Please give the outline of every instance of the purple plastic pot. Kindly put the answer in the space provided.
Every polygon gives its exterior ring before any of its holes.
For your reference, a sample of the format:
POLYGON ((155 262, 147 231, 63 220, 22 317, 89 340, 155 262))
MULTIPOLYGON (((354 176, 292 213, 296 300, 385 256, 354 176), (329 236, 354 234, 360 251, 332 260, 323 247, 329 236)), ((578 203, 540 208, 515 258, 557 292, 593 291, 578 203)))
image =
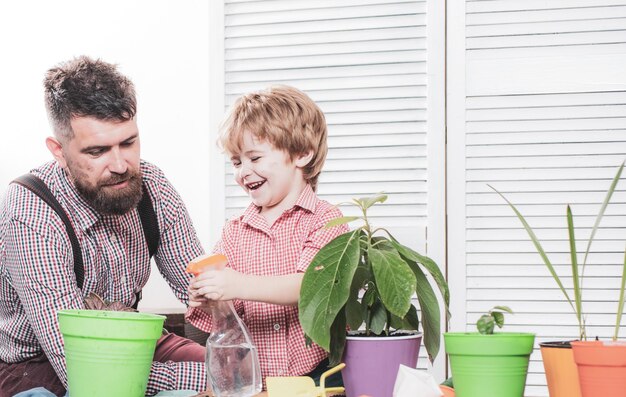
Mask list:
POLYGON ((378 397, 391 397, 400 364, 404 364, 412 369, 416 367, 422 336, 421 332, 413 334, 403 334, 396 336, 380 337, 348 336, 347 338, 343 361, 346 365, 342 372, 347 397, 356 397, 363 394, 378 397))

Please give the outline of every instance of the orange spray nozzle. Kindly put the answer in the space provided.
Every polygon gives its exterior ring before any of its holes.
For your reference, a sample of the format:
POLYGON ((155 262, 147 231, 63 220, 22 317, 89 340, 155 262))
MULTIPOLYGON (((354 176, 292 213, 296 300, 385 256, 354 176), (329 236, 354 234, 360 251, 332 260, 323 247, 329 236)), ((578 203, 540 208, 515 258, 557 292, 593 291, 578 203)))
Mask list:
POLYGON ((213 255, 205 255, 198 257, 194 259, 187 265, 186 270, 187 272, 197 276, 201 273, 214 267, 220 269, 224 267, 228 261, 225 255, 219 254, 215 254, 213 255))

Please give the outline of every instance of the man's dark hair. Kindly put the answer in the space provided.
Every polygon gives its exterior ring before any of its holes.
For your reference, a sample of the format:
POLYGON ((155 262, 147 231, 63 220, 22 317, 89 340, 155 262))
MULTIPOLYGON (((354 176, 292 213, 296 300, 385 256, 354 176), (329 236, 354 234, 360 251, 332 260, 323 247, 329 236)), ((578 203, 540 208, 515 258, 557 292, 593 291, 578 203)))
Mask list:
POLYGON ((72 118, 81 117, 90 117, 106 121, 124 121, 131 120, 136 115, 136 101, 134 85, 129 79, 117 71, 117 66, 99 60, 93 60, 85 55, 63 63, 47 71, 44 81, 45 99, 46 109, 56 137, 60 140, 66 141, 73 138, 74 134, 70 123, 72 118))

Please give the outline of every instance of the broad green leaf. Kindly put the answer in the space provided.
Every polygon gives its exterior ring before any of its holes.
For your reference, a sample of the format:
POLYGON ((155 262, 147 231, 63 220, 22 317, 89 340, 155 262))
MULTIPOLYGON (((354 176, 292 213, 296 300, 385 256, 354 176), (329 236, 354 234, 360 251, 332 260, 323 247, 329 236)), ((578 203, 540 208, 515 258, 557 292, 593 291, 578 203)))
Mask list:
POLYGON ((583 317, 582 308, 582 297, 581 288, 578 270, 577 252, 575 239, 575 235, 572 211, 569 205, 567 205, 567 217, 568 231, 570 250, 571 263, 574 292, 575 310, 579 327, 580 335, 585 339, 585 334, 582 317, 583 317))
POLYGON ((504 324, 504 316, 502 312, 494 311, 492 311, 491 314, 494 320, 496 325, 500 328, 502 328, 504 324))
POLYGON ((492 311, 497 310, 504 312, 511 313, 509 314, 514 314, 513 310, 510 307, 506 306, 494 306, 494 307, 492 310, 492 311))
POLYGON ((390 327, 397 330, 398 329, 403 329, 404 321, 399 317, 392 314, 390 316, 390 327))
POLYGON ((345 307, 345 315, 348 325, 351 330, 358 330, 363 322, 363 312, 362 307, 359 301, 355 298, 351 296, 348 300, 345 307))
POLYGON ((412 294, 415 290, 416 284, 415 277, 411 269, 396 251, 389 251, 374 249, 370 249, 368 252, 378 291, 382 301, 387 310, 398 317, 404 317, 410 307, 412 294))
POLYGON ((334 366, 338 365, 341 361, 343 353, 345 347, 346 333, 346 318, 344 312, 340 311, 337 315, 330 329, 330 345, 329 362, 329 366, 334 366))
POLYGON ((387 322, 387 312, 381 302, 377 300, 372 307, 371 311, 370 328, 369 326, 370 331, 377 335, 381 334, 384 329, 387 322))
POLYGON ((369 307, 371 307, 374 303, 378 295, 376 292, 376 288, 375 287, 371 282, 363 296, 362 301, 362 303, 369 307))
POLYGON ((487 185, 505 200, 512 209, 522 224, 533 243, 536 249, 555 281, 566 298, 572 308, 576 313, 576 309, 554 268, 547 256, 536 235, 521 213, 517 209, 503 194, 490 185, 487 185))
POLYGON ((305 333, 317 344, 328 351, 330 347, 330 337, 328 331, 339 312, 344 306, 349 296, 351 283, 360 259, 359 241, 360 229, 343 234, 335 238, 318 252, 305 272, 301 287, 299 306, 299 318, 305 333))
POLYGON ((383 237, 377 236, 373 237, 372 238, 372 244, 376 249, 388 251, 395 251, 394 245, 392 243, 389 239, 383 237))
POLYGON ((443 298, 447 316, 450 317, 449 309, 450 301, 450 295, 448 286, 444 276, 436 263, 431 258, 422 255, 413 250, 412 249, 401 244, 390 235, 391 241, 394 246, 400 255, 412 262, 416 262, 422 264, 431 275, 435 281, 443 298))
POLYGON ((364 254, 366 251, 369 243, 367 239, 368 238, 362 237, 359 241, 360 246, 361 254, 364 254))
POLYGON ((363 322, 366 311, 364 310, 359 301, 359 296, 360 292, 366 285, 366 280, 370 278, 366 266, 360 263, 357 268, 354 274, 350 290, 350 295, 345 307, 345 309, 347 322, 351 330, 357 330, 363 322))
POLYGON ((420 324, 418 316, 416 307, 412 304, 411 306, 405 317, 404 322, 405 324, 402 329, 407 330, 418 330, 419 328, 419 324, 420 324))
POLYGON ((386 201, 388 197, 386 194, 379 194, 374 196, 364 197, 357 199, 356 200, 364 210, 366 210, 376 203, 378 202, 382 203, 386 201))
POLYGON ((366 287, 367 280, 371 278, 370 274, 368 271, 366 266, 361 263, 360 262, 354 274, 351 286, 350 295, 357 298, 360 291, 366 287))
POLYGON ((391 327, 397 330, 407 330, 405 331, 418 330, 419 328, 419 319, 417 314, 417 310, 414 305, 412 305, 404 318, 400 318, 394 315, 391 315, 391 327))
POLYGON ((619 331, 624 307, 624 298, 626 282, 626 250, 625 250, 623 267, 622 272, 621 284, 620 291, 618 306, 617 314, 616 325, 613 338, 613 341, 617 341, 619 331))
POLYGON ((493 316, 486 314, 480 317, 476 324, 478 331, 482 334, 493 334, 495 322, 493 316))
POLYGON ((352 216, 344 216, 346 217, 341 217, 333 219, 330 221, 326 223, 325 228, 329 228, 348 223, 361 218, 362 217, 352 216))
POLYGON ((599 226, 600 222, 603 217, 606 208, 609 202, 619 180, 625 164, 623 161, 621 165, 618 169, 617 173, 613 179, 605 198, 594 223, 587 246, 584 257, 582 271, 581 273, 584 275, 584 271, 587 259, 593 239, 599 226))
POLYGON ((361 302, 362 312, 365 324, 365 328, 368 333, 371 327, 372 315, 372 308, 376 301, 380 300, 375 284, 371 281, 369 281, 365 292, 362 297, 361 302))
POLYGON ((435 359, 438 354, 440 347, 440 336, 441 330, 439 304, 433 289, 426 276, 419 266, 414 263, 410 265, 416 279, 416 291, 421 311, 422 319, 422 325, 424 336, 424 344, 428 353, 431 362, 435 359))

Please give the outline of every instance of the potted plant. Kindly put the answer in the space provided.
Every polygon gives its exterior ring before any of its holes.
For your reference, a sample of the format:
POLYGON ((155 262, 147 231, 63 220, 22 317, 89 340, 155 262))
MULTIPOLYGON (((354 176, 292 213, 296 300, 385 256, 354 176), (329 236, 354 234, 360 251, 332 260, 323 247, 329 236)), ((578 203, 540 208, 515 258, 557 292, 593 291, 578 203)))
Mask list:
POLYGON ((440 346, 441 319, 439 302, 427 275, 431 275, 440 292, 447 315, 449 304, 449 290, 443 275, 433 260, 418 253, 397 241, 386 229, 373 227, 368 216, 368 211, 374 204, 386 201, 388 195, 380 194, 375 196, 355 199, 350 203, 357 206, 362 215, 341 217, 330 222, 325 226, 330 227, 358 220, 362 223, 359 227, 339 236, 320 249, 303 277, 299 303, 299 318, 307 337, 329 352, 330 366, 335 365, 343 359, 346 363, 346 369, 342 372, 348 397, 363 394, 378 396, 391 395, 400 363, 415 368, 422 335, 416 332, 420 324, 417 309, 412 303, 412 297, 416 294, 419 303, 424 344, 431 361, 437 356, 440 346), (346 328, 360 332, 346 336, 346 328), (394 362, 378 354, 392 354, 394 362), (367 359, 360 359, 362 353, 367 359))
POLYGON ((445 348, 449 358, 456 397, 490 396, 505 397, 523 397, 525 385, 530 355, 533 349, 535 335, 531 333, 494 332, 495 325, 502 329, 504 322, 504 313, 513 313, 511 309, 505 306, 496 306, 487 313, 481 316, 477 322, 478 332, 448 332, 444 334, 445 348))
MULTIPOLYGON (((586 316, 583 310, 583 284, 584 272, 591 246, 600 223, 623 171, 624 163, 622 163, 617 172, 609 188, 595 220, 586 248, 582 264, 578 260, 578 254, 576 246, 574 221, 570 205, 567 206, 566 214, 571 263, 571 275, 573 282, 573 300, 565 288, 537 237, 528 223, 516 207, 499 192, 491 186, 508 204, 513 210, 521 222, 550 273, 565 297, 576 316, 579 330, 579 342, 563 341, 540 343, 549 390, 551 397, 570 397, 589 396, 589 392, 581 392, 579 377, 580 368, 576 366, 574 359, 575 351, 572 351, 572 345, 588 346, 590 343, 585 343, 587 336, 585 321, 586 316)), ((623 310, 623 299, 625 275, 623 272, 620 294, 617 311, 617 320, 614 340, 616 340, 623 310)), ((625 382, 616 396, 624 393, 625 382)), ((626 273, 626 257, 623 268, 626 273)), ((598 343, 589 342, 599 348, 598 343)), ((605 391, 603 397, 609 396, 605 391)), ((586 386, 590 389, 596 386, 586 386)), ((624 357, 626 353, 621 353, 624 357)))

